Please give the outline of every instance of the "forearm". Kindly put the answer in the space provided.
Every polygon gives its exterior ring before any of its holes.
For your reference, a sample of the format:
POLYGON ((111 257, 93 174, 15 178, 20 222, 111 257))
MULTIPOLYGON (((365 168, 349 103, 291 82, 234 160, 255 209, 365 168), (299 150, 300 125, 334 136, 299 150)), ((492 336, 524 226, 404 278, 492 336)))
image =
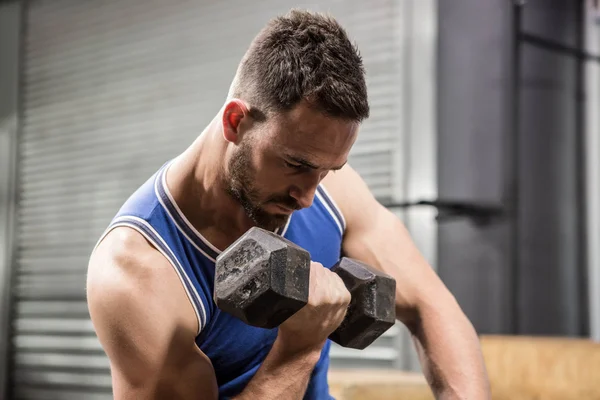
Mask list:
POLYGON ((433 391, 436 398, 441 400, 476 399, 491 399, 489 383, 478 337, 475 330, 454 299, 450 298, 444 305, 420 305, 417 321, 410 329, 421 361, 423 372, 433 391))
POLYGON ((250 381, 242 393, 232 399, 238 400, 255 399, 273 400, 288 399, 303 399, 313 370, 320 357, 320 350, 314 350, 291 355, 285 352, 279 341, 276 340, 271 350, 255 375, 250 381))

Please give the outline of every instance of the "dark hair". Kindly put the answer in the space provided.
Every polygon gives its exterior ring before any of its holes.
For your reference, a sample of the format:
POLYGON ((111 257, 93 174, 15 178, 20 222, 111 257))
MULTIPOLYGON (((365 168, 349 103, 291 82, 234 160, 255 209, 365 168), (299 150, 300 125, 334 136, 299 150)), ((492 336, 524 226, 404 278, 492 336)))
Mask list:
POLYGON ((311 106, 327 115, 360 122, 369 117, 369 108, 363 63, 357 47, 351 43, 345 31, 335 19, 327 15, 294 9, 286 15, 274 18, 264 27, 254 39, 239 65, 236 78, 231 90, 231 95, 248 101, 250 105, 265 113, 287 111, 303 100, 311 106))

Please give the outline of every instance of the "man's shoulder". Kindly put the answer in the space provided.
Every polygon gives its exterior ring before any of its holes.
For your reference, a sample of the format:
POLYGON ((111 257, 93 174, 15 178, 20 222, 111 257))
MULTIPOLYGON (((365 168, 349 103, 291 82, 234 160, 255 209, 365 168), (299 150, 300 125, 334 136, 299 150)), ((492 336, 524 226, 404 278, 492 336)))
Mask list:
POLYGON ((114 226, 103 236, 92 253, 92 259, 97 259, 110 260, 121 265, 127 265, 131 263, 137 263, 142 261, 147 257, 154 255, 153 247, 142 234, 135 229, 125 226, 114 226))
MULTIPOLYGON (((181 307, 171 301, 174 298, 185 297, 180 282, 168 260, 147 241, 139 232, 127 227, 116 227, 105 235, 93 252, 88 263, 87 285, 88 303, 90 307, 105 307, 112 305, 114 311, 130 309, 139 311, 144 308, 172 308, 173 317, 181 307)), ((195 320, 192 312, 188 319, 195 330, 195 320)))
POLYGON ((369 187, 357 171, 347 164, 341 170, 328 174, 322 183, 338 207, 345 218, 347 231, 360 231, 366 226, 372 226, 384 215, 386 210, 373 195, 369 187))
POLYGON ((359 173, 347 163, 343 168, 338 171, 330 173, 323 179, 322 184, 335 202, 339 207, 345 216, 352 213, 362 201, 366 198, 372 198, 371 192, 359 173))
POLYGON ((148 280, 158 279, 171 268, 167 259, 150 244, 142 234, 131 228, 124 226, 117 226, 107 232, 92 252, 88 265, 88 284, 94 283, 95 280, 99 280, 105 288, 117 288, 131 284, 149 284, 148 280))

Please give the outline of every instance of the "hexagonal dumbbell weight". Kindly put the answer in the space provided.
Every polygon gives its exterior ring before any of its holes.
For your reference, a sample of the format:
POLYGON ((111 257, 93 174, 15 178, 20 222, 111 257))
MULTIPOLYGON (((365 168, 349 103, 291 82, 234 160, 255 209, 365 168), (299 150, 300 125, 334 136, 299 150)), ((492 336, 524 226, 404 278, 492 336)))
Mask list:
POLYGON ((255 227, 250 229, 217 257, 215 269, 214 300, 217 306, 222 310, 253 326, 270 329, 278 326, 308 303, 310 268, 310 254, 305 250, 285 238, 268 231, 255 227))
POLYGON ((331 340, 345 347, 360 349, 364 349, 391 327, 395 322, 395 301, 396 283, 394 279, 386 274, 356 260, 343 257, 331 270, 341 277, 346 287, 351 294, 351 301, 345 317, 342 323, 330 336, 331 340))
MULTIPOLYGON (((252 228, 217 257, 216 264, 214 298, 215 302, 220 309, 233 315, 250 325, 269 329, 278 326, 304 306, 308 300, 310 272, 310 256, 308 252, 283 237, 259 228, 252 228)), ((342 278, 352 297, 345 320, 329 338, 342 346, 361 349, 366 347, 393 325, 395 320, 395 280, 380 271, 375 270, 363 263, 347 258, 343 258, 331 269, 342 278)))

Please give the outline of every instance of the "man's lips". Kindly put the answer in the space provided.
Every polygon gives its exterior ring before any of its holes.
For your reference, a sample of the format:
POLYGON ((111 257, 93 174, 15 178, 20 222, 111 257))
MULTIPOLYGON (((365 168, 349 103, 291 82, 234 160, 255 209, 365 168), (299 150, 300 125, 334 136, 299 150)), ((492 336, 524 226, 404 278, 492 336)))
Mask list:
POLYGON ((277 203, 273 203, 274 208, 277 209, 278 212, 285 214, 290 214, 295 210, 287 207, 277 203))

